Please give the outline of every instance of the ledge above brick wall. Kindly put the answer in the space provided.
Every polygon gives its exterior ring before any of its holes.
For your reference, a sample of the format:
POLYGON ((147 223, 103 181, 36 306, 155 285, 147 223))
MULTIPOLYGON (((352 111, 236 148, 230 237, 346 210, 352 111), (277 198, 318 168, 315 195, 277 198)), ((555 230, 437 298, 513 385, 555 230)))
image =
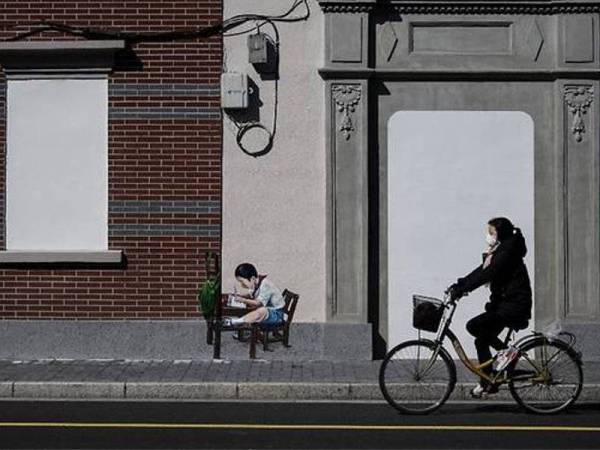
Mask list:
POLYGON ((0 43, 0 63, 8 75, 14 75, 40 73, 46 74, 57 73, 106 73, 112 70, 114 62, 114 53, 125 48, 125 43, 121 40, 112 40, 110 41, 40 41, 4 42, 0 43))

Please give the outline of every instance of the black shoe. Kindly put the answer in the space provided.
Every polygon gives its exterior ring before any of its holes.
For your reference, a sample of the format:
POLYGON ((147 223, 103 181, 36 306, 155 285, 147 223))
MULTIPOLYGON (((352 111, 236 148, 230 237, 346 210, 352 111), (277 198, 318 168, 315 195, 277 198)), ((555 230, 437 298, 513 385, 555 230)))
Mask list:
POLYGON ((499 390, 498 385, 494 384, 484 383, 480 383, 475 386, 470 392, 471 397, 476 399, 487 398, 488 395, 492 395, 498 393, 499 390))
POLYGON ((490 395, 495 394, 499 392, 499 386, 496 384, 489 384, 485 389, 485 393, 486 395, 490 395))

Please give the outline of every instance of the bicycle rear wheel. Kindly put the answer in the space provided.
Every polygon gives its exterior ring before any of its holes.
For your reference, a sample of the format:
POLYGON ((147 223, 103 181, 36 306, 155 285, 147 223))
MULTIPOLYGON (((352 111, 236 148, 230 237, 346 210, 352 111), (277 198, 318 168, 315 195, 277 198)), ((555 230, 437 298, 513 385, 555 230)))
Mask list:
POLYGON ((430 341, 418 340, 420 341, 408 341, 400 344, 388 352, 381 365, 379 375, 380 388, 385 399, 391 406, 404 413, 415 414, 428 414, 443 405, 450 395, 456 383, 456 369, 454 363, 446 351, 441 347, 430 341))
POLYGON ((531 412, 542 414, 553 414, 564 410, 575 402, 581 391, 583 383, 583 373, 580 360, 574 350, 562 341, 550 341, 545 338, 540 338, 524 345, 520 350, 522 355, 508 368, 509 389, 512 395, 519 405, 531 412))

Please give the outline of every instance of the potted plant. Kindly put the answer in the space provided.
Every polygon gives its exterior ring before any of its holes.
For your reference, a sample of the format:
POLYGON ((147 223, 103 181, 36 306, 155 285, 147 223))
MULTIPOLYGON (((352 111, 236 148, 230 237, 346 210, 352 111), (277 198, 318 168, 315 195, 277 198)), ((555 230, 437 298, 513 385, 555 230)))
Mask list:
POLYGON ((198 306, 207 324, 207 343, 212 345, 212 325, 216 310, 217 302, 219 302, 221 297, 221 278, 220 271, 218 267, 218 256, 212 252, 208 252, 206 256, 206 267, 207 279, 201 285, 198 294, 198 306))

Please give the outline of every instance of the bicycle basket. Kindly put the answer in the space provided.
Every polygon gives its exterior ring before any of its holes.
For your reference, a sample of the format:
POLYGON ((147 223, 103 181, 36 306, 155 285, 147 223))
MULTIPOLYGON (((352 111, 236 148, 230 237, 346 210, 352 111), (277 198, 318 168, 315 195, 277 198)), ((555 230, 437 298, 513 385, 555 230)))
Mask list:
POLYGON ((444 308, 443 302, 436 298, 419 295, 413 295, 413 326, 418 329, 431 332, 437 332, 440 324, 444 308))

